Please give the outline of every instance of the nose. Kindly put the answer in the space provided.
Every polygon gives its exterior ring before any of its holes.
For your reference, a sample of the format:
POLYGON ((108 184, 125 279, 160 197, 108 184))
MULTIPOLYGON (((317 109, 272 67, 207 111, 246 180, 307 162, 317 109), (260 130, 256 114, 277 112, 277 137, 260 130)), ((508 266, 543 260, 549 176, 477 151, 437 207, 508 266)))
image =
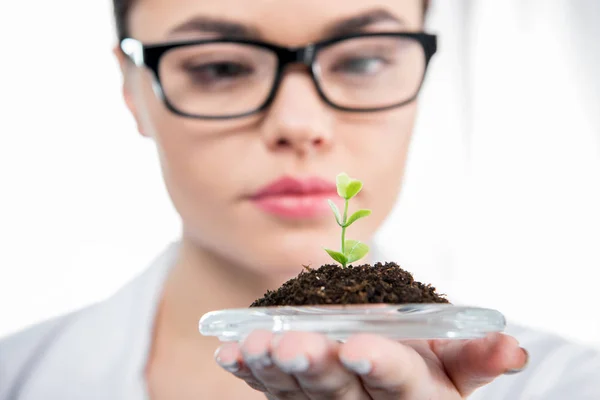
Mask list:
POLYGON ((297 71, 289 71, 283 78, 275 98, 268 111, 263 122, 263 137, 270 150, 279 152, 288 151, 303 157, 324 151, 331 147, 333 136, 331 114, 319 96, 317 91, 309 76, 297 71))

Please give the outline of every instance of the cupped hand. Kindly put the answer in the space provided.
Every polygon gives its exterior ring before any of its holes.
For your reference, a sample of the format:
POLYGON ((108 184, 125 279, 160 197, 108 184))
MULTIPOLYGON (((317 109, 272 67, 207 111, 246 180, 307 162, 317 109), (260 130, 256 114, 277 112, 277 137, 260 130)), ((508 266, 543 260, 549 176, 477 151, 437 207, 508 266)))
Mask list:
POLYGON ((528 358, 527 352, 519 346, 515 338, 502 334, 492 334, 485 338, 470 340, 394 341, 377 335, 359 334, 351 337, 344 343, 334 341, 321 334, 305 332, 289 332, 282 335, 275 335, 267 331, 254 331, 242 344, 226 343, 217 350, 214 357, 222 367, 244 381, 254 389, 264 392, 269 399, 319 400, 326 399, 353 400, 360 399, 383 400, 437 400, 464 399, 476 389, 489 383, 502 374, 515 372, 524 369, 528 358))

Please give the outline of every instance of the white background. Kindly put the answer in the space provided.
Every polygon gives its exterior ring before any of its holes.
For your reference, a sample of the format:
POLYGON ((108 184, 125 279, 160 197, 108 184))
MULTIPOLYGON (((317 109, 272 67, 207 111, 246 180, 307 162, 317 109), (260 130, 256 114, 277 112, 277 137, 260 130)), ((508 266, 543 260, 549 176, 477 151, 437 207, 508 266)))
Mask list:
MULTIPOLYGON (((600 77, 600 2, 594 0, 464 1, 435 3, 429 24, 440 36, 440 51, 430 69, 404 190, 398 207, 380 234, 381 244, 392 258, 458 301, 500 309, 512 321, 551 331, 600 347, 599 277, 600 265, 600 77)), ((111 52, 114 41, 109 0, 0 1, 0 228, 0 337, 33 323, 105 298, 143 269, 178 233, 179 223, 163 187, 152 142, 139 137, 120 97, 120 76, 111 52)))

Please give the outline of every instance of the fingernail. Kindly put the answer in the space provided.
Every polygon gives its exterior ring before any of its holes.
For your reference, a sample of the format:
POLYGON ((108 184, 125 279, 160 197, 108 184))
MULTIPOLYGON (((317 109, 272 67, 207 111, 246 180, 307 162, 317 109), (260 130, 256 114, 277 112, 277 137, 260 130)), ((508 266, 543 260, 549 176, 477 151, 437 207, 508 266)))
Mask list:
POLYGON ((271 358, 267 352, 262 353, 254 354, 243 353, 244 361, 252 368, 265 368, 271 366, 273 363, 271 358))
POLYGON ((526 359, 526 360, 522 368, 516 369, 511 369, 505 372, 504 374, 507 375, 512 375, 517 374, 525 370, 527 367, 529 363, 529 354, 527 350, 523 348, 520 349, 524 352, 526 359))
POLYGON ((276 358, 275 362, 280 369, 284 372, 289 374, 292 373, 297 373, 306 372, 309 368, 310 363, 307 357, 303 355, 297 355, 294 359, 288 360, 281 360, 276 358))
POLYGON ((372 369, 372 365, 370 361, 365 359, 353 361, 348 360, 343 357, 340 357, 342 364, 348 369, 354 372, 359 375, 366 375, 370 373, 372 369))
POLYGON ((238 372, 240 369, 239 363, 235 359, 229 362, 224 362, 220 356, 220 354, 221 348, 218 348, 215 352, 214 357, 217 363, 224 369, 229 372, 238 372))

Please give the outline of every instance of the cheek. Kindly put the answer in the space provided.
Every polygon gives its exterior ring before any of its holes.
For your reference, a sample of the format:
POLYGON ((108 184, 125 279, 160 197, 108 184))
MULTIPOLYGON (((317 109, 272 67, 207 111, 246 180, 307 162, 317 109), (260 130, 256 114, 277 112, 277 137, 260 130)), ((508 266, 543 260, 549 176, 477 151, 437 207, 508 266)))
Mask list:
POLYGON ((416 104, 411 104, 400 109, 370 117, 361 121, 355 120, 339 130, 346 133, 344 151, 348 152, 348 170, 364 182, 365 189, 361 195, 361 207, 373 209, 373 217, 371 221, 374 225, 378 225, 385 219, 396 203, 403 179, 416 113, 416 104))
POLYGON ((402 108, 384 113, 374 114, 361 120, 357 118, 345 121, 344 126, 338 127, 338 137, 344 140, 346 150, 350 152, 352 157, 364 162, 363 167, 369 170, 377 169, 380 173, 393 175, 396 171, 392 166, 402 164, 411 139, 416 112, 416 104, 411 104, 402 108))
POLYGON ((206 146, 201 145, 200 141, 209 136, 203 133, 209 129, 203 127, 197 120, 181 117, 171 112, 155 94, 151 86, 152 76, 148 73, 140 83, 136 92, 136 105, 137 117, 143 134, 155 140, 165 179, 170 183, 186 186, 201 184, 203 186, 210 185, 210 179, 214 174, 207 173, 210 168, 203 168, 203 164, 214 166, 212 158, 219 158, 218 149, 212 151, 206 146))
POLYGON ((343 142, 343 151, 347 151, 353 159, 360 160, 365 171, 376 170, 380 173, 391 176, 398 172, 394 166, 403 165, 406 152, 409 146, 413 131, 417 106, 413 103, 398 109, 362 117, 358 115, 354 117, 349 117, 336 127, 337 136, 339 141, 343 142))
POLYGON ((206 212, 207 216, 202 216, 205 210, 219 210, 223 204, 231 198, 232 186, 226 172, 232 158, 232 149, 215 124, 178 116, 171 112, 153 92, 150 79, 146 79, 137 92, 136 101, 137 118, 145 135, 150 137, 155 141, 166 187, 176 208, 184 220, 191 218, 196 220, 209 219, 219 212, 206 212))
POLYGON ((226 138, 213 137, 218 135, 199 131, 194 125, 195 121, 169 115, 155 122, 155 138, 161 161, 165 183, 176 206, 182 214, 201 214, 206 210, 219 210, 233 198, 236 182, 229 169, 233 162, 231 147, 226 138))

